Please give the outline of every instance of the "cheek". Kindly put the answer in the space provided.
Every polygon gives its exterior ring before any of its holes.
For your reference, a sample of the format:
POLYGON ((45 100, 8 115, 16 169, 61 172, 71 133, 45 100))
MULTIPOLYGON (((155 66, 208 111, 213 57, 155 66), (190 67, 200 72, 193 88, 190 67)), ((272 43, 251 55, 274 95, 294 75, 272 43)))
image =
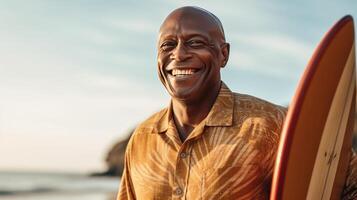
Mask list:
POLYGON ((210 51, 203 51, 199 53, 199 57, 201 61, 205 63, 205 65, 212 66, 216 66, 218 63, 219 58, 218 57, 214 52, 210 51))
POLYGON ((158 56, 157 59, 157 73, 159 78, 163 85, 165 85, 165 74, 162 72, 164 72, 163 68, 164 70, 164 64, 163 60, 161 56, 158 56))
POLYGON ((158 67, 160 71, 163 70, 166 65, 167 65, 168 57, 167 55, 160 55, 162 54, 158 55, 157 59, 158 65, 158 67))

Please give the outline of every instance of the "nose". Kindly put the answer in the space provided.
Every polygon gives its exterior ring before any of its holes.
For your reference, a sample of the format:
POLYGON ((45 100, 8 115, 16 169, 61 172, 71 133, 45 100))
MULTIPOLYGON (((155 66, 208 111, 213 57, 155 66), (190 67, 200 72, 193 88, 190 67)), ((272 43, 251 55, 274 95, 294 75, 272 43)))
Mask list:
POLYGON ((173 51, 170 57, 172 59, 176 61, 184 61, 191 57, 191 55, 187 50, 184 44, 182 43, 184 42, 179 42, 173 51))

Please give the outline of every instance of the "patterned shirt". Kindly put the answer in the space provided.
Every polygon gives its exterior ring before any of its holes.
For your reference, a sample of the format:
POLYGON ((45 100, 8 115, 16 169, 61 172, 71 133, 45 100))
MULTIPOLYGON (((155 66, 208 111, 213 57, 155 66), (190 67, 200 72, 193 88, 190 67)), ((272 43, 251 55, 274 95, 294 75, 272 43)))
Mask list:
POLYGON ((125 167, 118 196, 119 200, 130 199, 154 199, 158 200, 179 199, 250 199, 269 199, 269 193, 270 185, 280 133, 285 115, 285 108, 275 105, 263 100, 250 96, 231 92, 223 82, 219 94, 212 108, 207 116, 190 134, 185 141, 181 142, 173 120, 171 106, 155 114, 138 126, 128 143, 125 160, 125 167))

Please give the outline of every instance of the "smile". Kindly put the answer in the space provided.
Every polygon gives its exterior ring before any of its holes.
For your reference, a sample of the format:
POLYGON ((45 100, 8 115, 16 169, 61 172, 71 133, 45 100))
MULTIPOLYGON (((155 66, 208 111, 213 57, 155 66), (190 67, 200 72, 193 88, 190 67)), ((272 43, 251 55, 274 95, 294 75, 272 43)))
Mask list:
POLYGON ((196 72, 200 70, 197 69, 174 69, 168 72, 173 76, 183 76, 192 75, 196 73, 196 72))

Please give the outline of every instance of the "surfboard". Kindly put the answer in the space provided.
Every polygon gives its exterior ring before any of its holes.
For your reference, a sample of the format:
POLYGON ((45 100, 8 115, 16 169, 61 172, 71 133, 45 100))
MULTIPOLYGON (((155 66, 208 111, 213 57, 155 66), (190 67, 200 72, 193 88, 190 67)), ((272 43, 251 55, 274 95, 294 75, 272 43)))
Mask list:
POLYGON ((353 17, 345 16, 334 25, 325 35, 314 52, 301 78, 291 103, 283 126, 274 170, 270 200, 304 200, 339 199, 344 185, 351 154, 352 135, 353 129, 356 97, 355 47, 353 17))

